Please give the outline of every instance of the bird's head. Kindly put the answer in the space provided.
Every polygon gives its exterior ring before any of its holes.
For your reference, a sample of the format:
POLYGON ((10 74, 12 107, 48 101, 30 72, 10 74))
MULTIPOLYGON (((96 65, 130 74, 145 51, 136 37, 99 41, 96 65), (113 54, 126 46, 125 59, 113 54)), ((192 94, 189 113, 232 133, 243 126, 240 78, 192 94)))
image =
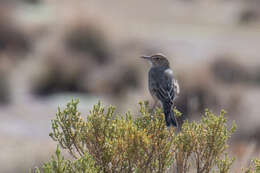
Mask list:
POLYGON ((161 54, 154 54, 156 55, 146 56, 142 56, 141 58, 148 60, 152 65, 153 66, 169 66, 169 62, 165 56, 161 54))

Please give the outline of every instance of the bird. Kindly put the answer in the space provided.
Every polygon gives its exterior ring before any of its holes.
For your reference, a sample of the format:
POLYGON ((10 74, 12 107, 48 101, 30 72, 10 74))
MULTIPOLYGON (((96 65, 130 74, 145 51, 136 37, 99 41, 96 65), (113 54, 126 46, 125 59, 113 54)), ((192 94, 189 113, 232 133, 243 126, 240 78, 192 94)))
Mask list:
POLYGON ((149 61, 152 66, 151 67, 148 74, 148 84, 150 93, 154 99, 155 103, 152 109, 153 111, 159 100, 161 103, 165 117, 166 126, 169 127, 169 126, 173 126, 178 128, 178 123, 174 114, 173 109, 174 101, 177 97, 178 96, 180 91, 178 81, 174 78, 173 71, 170 67, 170 64, 168 60, 165 55, 161 54, 153 54, 155 55, 147 56, 141 56, 141 59, 142 58, 149 61))

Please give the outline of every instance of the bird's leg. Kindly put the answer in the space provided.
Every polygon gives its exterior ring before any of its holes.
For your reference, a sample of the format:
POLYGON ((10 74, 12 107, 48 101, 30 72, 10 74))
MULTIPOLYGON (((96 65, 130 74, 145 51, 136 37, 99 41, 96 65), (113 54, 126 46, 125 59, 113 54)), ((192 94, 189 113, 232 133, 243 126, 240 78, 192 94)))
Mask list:
MULTIPOLYGON (((176 124, 177 133, 179 133, 181 131, 181 127, 179 125, 177 117, 176 117, 174 113, 174 117, 176 124)), ((174 111, 174 110, 175 109, 171 110, 174 111)))
POLYGON ((181 127, 180 127, 176 117, 174 116, 176 122, 176 126, 177 132, 178 134, 181 130, 181 127))

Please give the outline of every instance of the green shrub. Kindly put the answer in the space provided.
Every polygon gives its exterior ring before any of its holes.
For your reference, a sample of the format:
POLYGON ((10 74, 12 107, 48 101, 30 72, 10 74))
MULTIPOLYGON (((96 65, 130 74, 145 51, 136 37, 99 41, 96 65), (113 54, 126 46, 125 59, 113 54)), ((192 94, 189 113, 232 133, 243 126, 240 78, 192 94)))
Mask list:
MULTIPOLYGON (((115 115, 115 108, 111 106, 105 108, 99 103, 93 107, 86 119, 83 119, 77 109, 78 100, 72 100, 63 111, 59 108, 55 118, 52 122, 52 133, 50 133, 51 138, 58 143, 61 148, 69 152, 73 159, 65 159, 61 154, 59 147, 57 147, 56 156, 53 156, 50 161, 44 164, 41 169, 36 169, 36 172, 52 173, 53 172, 85 172, 90 173, 94 172, 113 173, 129 172, 144 173, 161 173, 166 172, 171 168, 174 172, 183 173, 191 171, 200 173, 213 172, 228 173, 233 163, 234 159, 230 159, 226 153, 227 146, 227 141, 231 136, 235 129, 235 124, 230 128, 227 127, 225 115, 225 111, 221 111, 220 115, 216 116, 211 112, 207 110, 199 123, 184 121, 181 132, 175 131, 175 128, 167 128, 165 125, 164 116, 161 110, 157 109, 151 117, 148 102, 141 102, 139 115, 134 119, 130 112, 127 112, 125 116, 115 115)), ((176 115, 181 116, 179 112, 175 110, 176 115)))
MULTIPOLYGON (((87 154, 76 160, 72 161, 64 159, 64 156, 61 155, 61 152, 58 146, 57 147, 55 157, 53 155, 50 161, 46 163, 42 166, 42 172, 47 173, 74 173, 79 172, 95 173, 99 173, 98 168, 99 167, 95 167, 95 163, 91 156, 87 154)), ((35 170, 35 173, 39 173, 41 172, 37 167, 35 170)))
POLYGON ((250 167, 244 170, 242 169, 243 172, 248 173, 260 173, 260 160, 259 159, 255 159, 251 161, 251 165, 249 166, 250 167))

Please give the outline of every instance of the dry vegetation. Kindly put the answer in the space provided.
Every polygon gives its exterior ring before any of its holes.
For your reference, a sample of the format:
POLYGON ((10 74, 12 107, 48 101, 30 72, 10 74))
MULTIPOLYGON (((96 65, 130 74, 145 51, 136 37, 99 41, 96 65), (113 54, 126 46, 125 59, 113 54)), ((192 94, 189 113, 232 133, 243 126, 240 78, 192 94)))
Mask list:
POLYGON ((45 135, 49 129, 49 119, 54 114, 57 104, 63 104, 65 99, 60 101, 57 95, 67 93, 77 93, 86 99, 85 112, 93 102, 92 98, 103 98, 106 102, 117 106, 119 112, 127 110, 137 110, 135 103, 141 99, 152 100, 147 92, 146 75, 148 65, 138 59, 139 55, 161 52, 172 58, 171 63, 181 86, 181 94, 177 101, 176 106, 183 114, 183 118, 199 120, 205 109, 209 108, 217 113, 222 108, 228 111, 230 121, 235 119, 239 127, 233 138, 231 154, 239 157, 234 164, 247 168, 251 158, 259 157, 259 112, 258 108, 260 75, 259 66, 259 29, 260 25, 259 4, 258 0, 249 0, 227 1, 213 0, 209 2, 204 0, 168 0, 152 3, 148 0, 140 1, 134 0, 125 2, 118 0, 112 0, 108 3, 101 0, 92 0, 77 2, 66 0, 62 3, 49 0, 19 0, 9 1, 5 0, 0 2, 0 103, 1 109, 0 136, 4 153, 10 153, 11 157, 6 154, 0 157, 0 161, 4 166, 0 168, 0 172, 10 173, 24 170, 46 159, 46 151, 39 148, 33 138, 38 137, 43 144, 50 145, 48 139, 45 135), (22 146, 31 146, 32 151, 26 163, 20 162, 22 156, 26 154, 27 148, 22 146), (19 146, 20 152, 13 148, 17 144, 23 144, 19 146), (24 139, 29 139, 28 143, 24 143, 24 139), (40 125, 34 125, 41 121, 40 125))

